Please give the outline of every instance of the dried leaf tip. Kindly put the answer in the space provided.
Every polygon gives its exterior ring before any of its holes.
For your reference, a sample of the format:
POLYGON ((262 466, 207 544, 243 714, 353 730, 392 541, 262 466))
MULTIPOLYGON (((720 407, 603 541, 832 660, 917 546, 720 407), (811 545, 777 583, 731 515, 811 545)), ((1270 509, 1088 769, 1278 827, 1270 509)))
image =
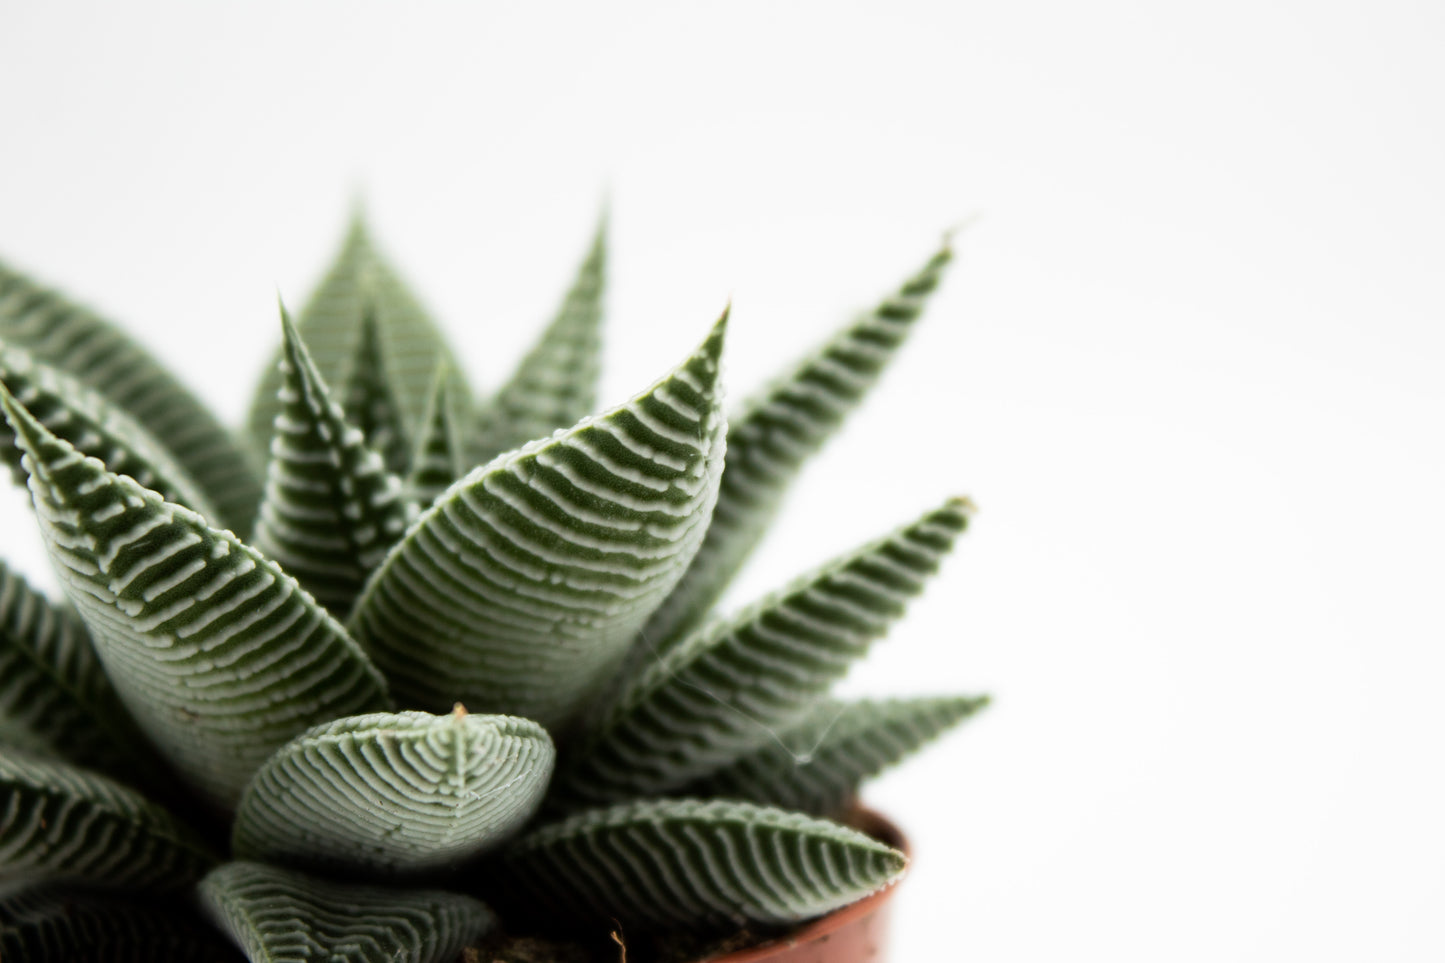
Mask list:
POLYGON ((456 702, 454 705, 452 714, 454 719, 461 720, 465 718, 468 714, 468 712, 464 705, 460 702, 456 702))

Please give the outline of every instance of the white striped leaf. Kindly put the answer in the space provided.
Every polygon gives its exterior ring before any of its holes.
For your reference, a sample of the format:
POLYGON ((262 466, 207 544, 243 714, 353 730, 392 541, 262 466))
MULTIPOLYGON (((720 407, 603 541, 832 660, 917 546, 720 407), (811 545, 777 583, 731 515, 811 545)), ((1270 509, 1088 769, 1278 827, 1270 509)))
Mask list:
POLYGON ((818 815, 835 815, 846 810, 856 796, 861 783, 872 778, 988 705, 987 697, 947 696, 823 703, 778 737, 698 782, 685 786, 681 792, 690 796, 740 799, 818 815))
POLYGON ((56 607, 0 561, 0 726, 9 742, 41 747, 85 767, 108 770, 128 782, 155 776, 161 771, 108 681, 92 647, 84 624, 67 608, 56 607))
POLYGON ((200 900, 209 916, 254 963, 453 963, 463 948, 476 941, 495 926, 495 915, 482 903, 463 895, 435 890, 384 888, 333 883, 290 871, 251 862, 231 862, 212 871, 199 885, 200 900))
MULTIPOLYGON (((386 358, 386 373, 401 412, 401 423, 407 427, 418 423, 424 411, 434 371, 442 360, 455 366, 454 355, 441 332, 374 245, 359 213, 354 217, 340 252, 298 319, 298 326, 326 383, 340 388, 344 402, 359 348, 367 305, 374 306, 382 355, 386 358)), ((249 433, 258 451, 264 451, 270 440, 280 377, 274 364, 264 370, 248 418, 249 433)), ((459 381, 457 388, 466 395, 465 385, 459 381)))
POLYGON ((363 308, 355 355, 344 383, 343 405, 347 418, 360 428, 369 446, 380 453, 388 471, 403 477, 409 470, 411 454, 409 423, 401 405, 398 389, 390 374, 374 302, 367 302, 363 308))
POLYGON ((368 875, 397 875, 450 869, 504 842, 534 814, 550 779, 556 752, 545 730, 532 721, 515 717, 471 715, 460 707, 445 717, 420 712, 384 713, 342 719, 312 729, 283 747, 259 770, 242 797, 232 835, 235 856, 324 872, 358 871, 368 875))
POLYGON ((671 791, 737 759, 797 720, 903 612, 907 601, 918 594, 968 522, 968 502, 955 498, 911 524, 825 566, 727 620, 706 627, 647 667, 587 733, 585 742, 569 755, 556 776, 556 804, 599 804, 671 791))
POLYGON ((0 879, 80 881, 90 884, 152 890, 178 890, 198 880, 217 861, 200 840, 167 811, 126 786, 88 770, 10 750, 0 751, 0 879))
POLYGON ((0 899, 0 959, 8 963, 237 963, 243 958, 210 927, 173 903, 150 902, 81 888, 56 885, 31 888, 0 899))
MULTIPOLYGON (((43 425, 84 453, 100 459, 112 471, 132 477, 141 484, 212 519, 219 519, 218 510, 184 468, 174 460, 162 443, 124 411, 74 377, 35 359, 30 353, 14 346, 0 344, 0 380, 43 425)), ((0 425, 0 453, 18 484, 24 485, 28 476, 21 464, 22 456, 8 427, 0 425)))
POLYGON ((557 313, 506 384, 480 408, 471 461, 474 465, 579 421, 594 410, 600 366, 601 330, 606 264, 606 220, 604 216, 596 231, 592 245, 557 313))
POLYGON ((252 546, 278 563, 335 616, 345 618, 368 576, 405 529, 409 518, 409 505, 402 495, 400 480, 386 470, 379 455, 367 444, 360 430, 347 421, 283 309, 284 346, 280 364, 283 375, 265 491, 252 546))
POLYGON ((637 928, 709 929, 755 923, 789 923, 818 916, 862 898, 898 880, 907 865, 904 854, 861 833, 824 820, 740 801, 648 800, 583 812, 530 833, 506 850, 498 877, 518 902, 547 918, 597 922, 615 921, 637 928))
POLYGON ((132 716, 184 777, 212 802, 229 808, 251 775, 274 750, 306 728, 337 716, 389 709, 384 681, 344 630, 277 565, 227 532, 211 528, 203 518, 104 468, 46 430, 12 396, 0 389, 6 417, 26 454, 32 495, 48 554, 90 632, 105 670, 132 716))
POLYGON ((0 340, 23 349, 42 362, 66 372, 97 391, 158 439, 214 503, 216 524, 247 534, 260 496, 259 470, 237 438, 179 381, 144 348, 107 321, 41 287, 14 270, 0 264, 0 340))
POLYGON ((723 455, 725 425, 719 409, 719 361, 725 317, 691 356, 654 386, 623 405, 495 460, 465 476, 416 522, 370 580, 350 622, 354 634, 385 673, 402 704, 440 712, 458 700, 478 710, 526 716, 552 729, 567 722, 615 670, 637 630, 675 582, 700 543, 714 499, 723 455))
POLYGON ((762 392, 747 399, 736 414, 730 415, 729 446, 722 484, 708 535, 683 580, 650 620, 642 636, 650 648, 677 643, 702 620, 761 539, 799 468, 837 429, 868 392, 911 331, 952 256, 947 243, 895 293, 842 330, 762 392))
POLYGON ((458 399, 452 385, 453 377, 448 367, 442 366, 438 370, 426 413, 423 419, 411 465, 404 487, 407 496, 418 506, 429 507, 441 493, 463 474, 461 439, 459 433, 458 399))

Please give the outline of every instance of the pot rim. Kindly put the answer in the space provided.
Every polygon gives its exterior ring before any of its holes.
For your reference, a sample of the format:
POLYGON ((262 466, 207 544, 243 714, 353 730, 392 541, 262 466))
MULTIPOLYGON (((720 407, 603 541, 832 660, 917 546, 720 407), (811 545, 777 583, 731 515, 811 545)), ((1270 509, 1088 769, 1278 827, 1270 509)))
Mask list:
MULTIPOLYGON (((901 878, 862 899, 834 911, 782 936, 743 949, 701 959, 697 963, 753 963, 766 960, 778 952, 811 942, 819 941, 838 930, 873 913, 896 892, 901 878)), ((850 813, 846 822, 853 827, 900 850, 910 859, 912 855, 907 839, 896 825, 877 811, 859 805, 850 813)))

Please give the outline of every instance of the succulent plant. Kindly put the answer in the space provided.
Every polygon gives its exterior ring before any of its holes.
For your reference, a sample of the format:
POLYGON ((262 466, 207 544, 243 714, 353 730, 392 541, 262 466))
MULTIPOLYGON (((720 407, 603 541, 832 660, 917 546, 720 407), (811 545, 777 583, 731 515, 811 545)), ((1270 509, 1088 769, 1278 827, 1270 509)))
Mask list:
POLYGON ((53 602, 0 563, 0 959, 53 960, 452 961, 468 948, 524 936, 533 958, 565 958, 617 932, 639 947, 677 945, 747 926, 760 933, 825 913, 893 883, 905 868, 902 852, 845 825, 858 785, 985 704, 967 696, 838 702, 827 691, 905 609, 969 522, 968 502, 955 498, 734 614, 713 614, 721 592, 758 542, 798 469, 863 397, 905 339, 951 256, 947 244, 902 286, 725 418, 719 373, 726 314, 679 365, 632 399, 594 414, 606 249, 602 225, 554 319, 504 387, 477 401, 442 335, 356 219, 333 266, 294 325, 282 308, 282 343, 256 394, 246 431, 233 434, 143 348, 108 322, 0 264, 0 451, 30 498, 66 600, 53 602))

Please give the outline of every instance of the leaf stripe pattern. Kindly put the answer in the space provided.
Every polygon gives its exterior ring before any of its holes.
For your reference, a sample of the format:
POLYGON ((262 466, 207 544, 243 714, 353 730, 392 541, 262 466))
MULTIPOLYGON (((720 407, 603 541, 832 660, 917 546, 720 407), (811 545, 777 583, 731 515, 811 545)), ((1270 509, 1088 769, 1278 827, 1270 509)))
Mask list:
POLYGON ((989 704, 987 697, 948 696, 822 703, 800 723, 782 734, 778 742, 770 742, 706 778, 683 788, 686 795, 739 799, 817 815, 835 815, 844 811, 856 796, 860 784, 884 771, 989 704))
POLYGON ((552 730, 568 721, 619 664, 632 637, 678 578, 701 540, 717 488, 724 448, 719 375, 725 316, 698 349, 675 370, 634 400, 545 440, 535 442, 473 471, 417 521, 368 583, 350 623, 357 638, 387 675, 401 704, 440 712, 457 700, 479 710, 531 717, 552 730))
POLYGON ((272 562, 225 531, 210 528, 202 517, 110 472, 46 430, 1 388, 5 415, 25 452, 32 494, 48 554, 91 635, 106 672, 133 717, 181 774, 212 802, 226 809, 233 805, 249 777, 275 749, 310 726, 338 716, 389 709, 384 681, 340 626, 272 562))
POLYGON ((17 729, 39 740, 42 745, 80 765, 110 770, 128 781, 157 772, 155 764, 145 753, 143 740, 112 689, 93 650, 85 627, 70 610, 56 607, 0 561, 0 729, 13 737, 17 729))
POLYGON ((0 958, 7 963, 184 963, 244 963, 243 959, 208 927, 171 904, 160 905, 83 889, 60 886, 41 886, 0 898, 0 958))
POLYGON ((0 756, 0 878, 66 880, 137 889, 176 890, 196 882, 216 861, 199 840, 168 813, 133 790, 100 775, 67 764, 31 757, 24 753, 9 751, 0 756))
POLYGON ((722 485, 707 537, 679 586, 652 617, 642 636, 655 648, 677 643, 706 615, 761 538, 798 469, 830 437, 871 388, 909 334, 953 256, 947 243, 893 295, 840 332, 761 394, 750 398, 730 421, 728 454, 722 485))
POLYGON ((478 940, 495 925, 495 917, 484 904, 463 895, 433 890, 394 889, 333 883, 243 860, 226 864, 210 873, 198 887, 203 906, 210 917, 254 963, 312 963, 319 960, 353 963, 452 963, 466 946, 478 940))
POLYGON ((471 459, 475 464, 574 424, 594 410, 600 367, 602 300, 605 285, 607 224, 605 215, 596 231, 592 245, 554 319, 522 361, 508 383, 480 409, 476 443, 471 459))
POLYGON ((381 455, 387 470, 398 475, 405 475, 409 470, 411 451, 409 424, 400 406, 400 401, 393 387, 383 346, 375 306, 369 302, 363 306, 355 357, 347 375, 343 394, 346 417, 360 428, 369 446, 381 455))
POLYGON ((535 831, 507 849, 498 876, 535 912, 552 918, 616 922, 640 928, 722 928, 744 923, 788 923, 818 916, 864 897, 899 879, 906 865, 905 855, 854 830, 796 813, 730 801, 652 800, 587 811, 535 831))
POLYGON ((439 368, 434 386, 404 489, 408 498, 421 507, 428 507, 462 474, 461 443, 457 430, 459 420, 450 370, 444 366, 439 368))
MULTIPOLYGON (((369 304, 375 309, 380 344, 404 428, 417 424, 423 414, 435 369, 441 361, 458 368, 444 336, 373 243, 360 213, 353 220, 338 256, 302 311, 297 324, 325 381, 339 390, 345 406, 350 397, 346 391, 358 354, 364 311, 369 304)), ((264 451, 269 442, 275 414, 279 376, 274 364, 264 370, 248 418, 249 433, 258 451, 264 451)), ((467 388, 459 376, 455 389, 468 398, 467 388)))
POLYGON ((278 751, 257 774, 242 797, 232 838, 236 856, 318 871, 361 871, 377 876, 449 869, 490 849, 520 828, 538 808, 551 775, 556 752, 545 730, 532 721, 513 717, 470 715, 458 705, 453 714, 441 717, 419 712, 374 714, 340 720, 312 729, 278 751))
POLYGON ((409 511, 398 479, 386 470, 379 455, 366 444, 361 431, 346 420, 283 309, 284 347, 281 364, 283 375, 265 493, 252 546, 278 563, 335 616, 345 618, 368 576, 406 529, 409 511))
POLYGON ((94 389, 159 439, 216 506, 218 524, 248 534, 260 495, 260 473, 240 443, 192 393, 141 346, 109 322, 39 286, 12 269, 0 263, 0 339, 27 350, 39 360, 68 373, 94 389))
POLYGON ((794 723, 903 612, 907 601, 919 593, 968 522, 969 503, 954 498, 916 522, 835 561, 748 608, 733 619, 701 631, 648 668, 589 732, 590 738, 557 773, 556 805, 598 804, 668 792, 729 763, 771 737, 773 730, 794 723))
MULTIPOLYGON (((167 452, 164 445, 133 419, 72 376, 39 362, 22 349, 0 345, 0 379, 17 399, 48 429, 84 453, 100 459, 111 471, 133 477, 138 483, 211 519, 219 519, 218 511, 189 475, 167 452)), ((0 424, 0 451, 18 483, 24 485, 28 476, 21 463, 22 455, 16 446, 13 432, 0 424)))

